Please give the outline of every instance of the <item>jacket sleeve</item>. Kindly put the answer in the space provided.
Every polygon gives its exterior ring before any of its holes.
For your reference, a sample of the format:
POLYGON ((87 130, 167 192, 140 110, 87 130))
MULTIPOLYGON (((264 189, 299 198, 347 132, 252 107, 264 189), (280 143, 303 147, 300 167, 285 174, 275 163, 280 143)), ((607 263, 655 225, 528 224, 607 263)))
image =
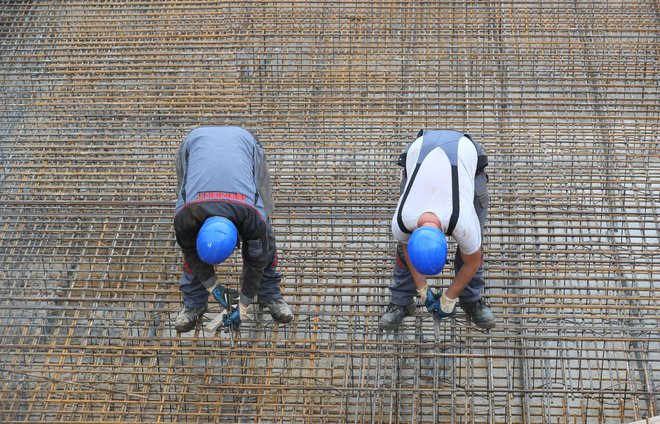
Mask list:
POLYGON ((258 294, 264 271, 269 264, 273 257, 271 244, 269 239, 272 234, 270 225, 262 222, 258 231, 248 233, 244 236, 242 246, 243 268, 241 276, 241 294, 247 298, 252 299, 258 294))
MULTIPOLYGON (((257 219, 252 215, 251 219, 246 219, 245 224, 242 248, 243 266, 241 278, 242 295, 250 299, 254 298, 258 294, 265 268, 270 264, 274 255, 274 238, 270 223, 257 219)), ((263 203, 267 221, 272 214, 274 209, 271 186, 270 176, 266 159, 261 145, 255 135, 255 153, 254 157, 255 181, 258 193, 263 203)))
MULTIPOLYGON (((181 248, 184 259, 186 263, 192 272, 202 283, 207 289, 213 287, 216 281, 216 274, 213 266, 206 263, 199 258, 196 249, 196 238, 200 227, 201 229, 201 221, 198 225, 190 222, 186 223, 183 219, 175 219, 175 229, 177 242, 181 248)), ((193 219, 189 217, 188 219, 193 219)))
POLYGON ((177 196, 183 195, 185 200, 185 193, 182 194, 181 191, 183 185, 186 179, 187 171, 188 149, 188 139, 186 138, 181 144, 178 151, 176 159, 177 186, 177 190, 176 192, 177 196))
POLYGON ((274 208, 274 204, 272 196, 271 181, 266 158, 264 154, 263 149, 259 141, 255 138, 256 142, 255 147, 254 163, 255 171, 255 183, 257 187, 257 191, 262 200, 267 219, 272 216, 274 208))

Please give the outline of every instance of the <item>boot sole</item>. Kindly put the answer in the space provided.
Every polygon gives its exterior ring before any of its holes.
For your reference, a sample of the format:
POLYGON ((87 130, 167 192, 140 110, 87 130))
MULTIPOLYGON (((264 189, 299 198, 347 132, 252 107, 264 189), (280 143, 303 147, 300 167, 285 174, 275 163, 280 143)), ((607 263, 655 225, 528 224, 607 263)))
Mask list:
POLYGON ((492 329, 496 327, 497 325, 496 321, 484 323, 477 323, 473 321, 471 321, 472 323, 473 324, 478 327, 484 329, 492 329))
POLYGON ((192 330, 196 327, 197 321, 191 326, 189 327, 177 327, 175 324, 175 330, 180 333, 186 333, 192 330))
POLYGON ((391 331, 395 331, 400 327, 402 323, 397 324, 395 325, 391 324, 387 324, 379 323, 379 328, 380 330, 391 331))
POLYGON ((287 317, 277 318, 273 317, 273 320, 278 323, 288 323, 292 321, 294 317, 292 316, 285 316, 287 317))

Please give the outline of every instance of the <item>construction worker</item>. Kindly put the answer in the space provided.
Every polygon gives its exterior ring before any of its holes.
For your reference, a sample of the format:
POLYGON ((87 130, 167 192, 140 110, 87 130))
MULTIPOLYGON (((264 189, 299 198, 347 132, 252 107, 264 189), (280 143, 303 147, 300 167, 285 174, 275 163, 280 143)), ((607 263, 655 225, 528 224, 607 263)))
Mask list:
POLYGON ((454 316, 457 303, 472 322, 479 327, 488 329, 496 326, 496 319, 487 303, 481 298, 485 283, 483 279, 482 240, 488 205, 487 176, 484 171, 488 161, 482 147, 465 133, 448 130, 422 130, 399 158, 399 165, 404 167, 400 190, 400 197, 392 222, 392 231, 398 243, 391 287, 391 302, 378 324, 381 329, 392 331, 398 328, 405 316, 415 315, 415 294, 436 318, 441 319, 454 316), (439 274, 444 267, 447 257, 446 235, 450 235, 458 242, 455 257, 455 275, 451 283, 442 295, 434 293, 428 286, 427 277, 439 274))
POLYGON ((192 330, 207 308, 209 293, 225 307, 235 300, 230 295, 231 291, 219 283, 213 266, 225 261, 240 243, 243 262, 237 306, 224 319, 224 325, 236 328, 250 316, 249 307, 258 295, 258 302, 266 307, 276 322, 285 323, 293 320, 292 310, 282 298, 279 286, 282 275, 276 270, 277 260, 276 244, 269 218, 273 208, 269 173, 261 144, 253 134, 239 127, 201 127, 190 132, 179 148, 176 164, 178 181, 177 189, 178 197, 174 220, 176 238, 183 254, 183 277, 180 282, 184 305, 175 322, 175 329, 183 333, 192 330))

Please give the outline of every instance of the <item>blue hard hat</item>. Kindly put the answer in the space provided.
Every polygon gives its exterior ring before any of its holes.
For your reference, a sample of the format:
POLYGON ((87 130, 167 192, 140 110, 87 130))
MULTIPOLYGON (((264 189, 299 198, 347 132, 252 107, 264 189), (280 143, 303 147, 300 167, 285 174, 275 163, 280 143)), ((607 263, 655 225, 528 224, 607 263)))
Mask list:
POLYGON ((235 225, 229 219, 222 217, 214 216, 206 219, 203 224, 197 236, 196 244, 198 257, 210 265, 215 265, 220 263, 227 259, 232 253, 237 244, 238 235, 238 231, 235 225))
POLYGON ((428 226, 424 226, 415 230, 410 237, 407 245, 408 253, 411 262, 415 269, 422 275, 435 275, 441 272, 447 260, 447 244, 445 235, 441 230, 435 227, 428 226))

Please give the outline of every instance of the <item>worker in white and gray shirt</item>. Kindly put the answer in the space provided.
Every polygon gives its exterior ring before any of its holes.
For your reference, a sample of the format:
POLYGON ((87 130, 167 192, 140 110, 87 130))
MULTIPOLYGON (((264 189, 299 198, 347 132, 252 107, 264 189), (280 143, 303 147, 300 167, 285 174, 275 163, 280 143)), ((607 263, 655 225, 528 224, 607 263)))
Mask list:
POLYGON ((399 165, 404 167, 398 204, 392 220, 392 230, 397 243, 396 261, 393 273, 393 282, 390 287, 391 302, 379 323, 380 329, 391 330, 397 329, 404 317, 414 315, 416 294, 435 317, 441 319, 454 316, 457 303, 473 323, 482 328, 493 328, 496 324, 496 319, 488 305, 482 297, 484 286, 482 240, 488 205, 487 176, 484 170, 488 162, 482 147, 467 134, 449 130, 423 130, 399 158, 399 165), (447 245, 445 235, 451 235, 458 244, 455 256, 455 275, 450 285, 442 294, 433 292, 428 286, 427 277, 439 274, 446 263, 447 255, 447 245))
POLYGON ((281 323, 289 322, 293 317, 291 309, 282 298, 279 285, 282 275, 276 270, 277 258, 276 245, 270 221, 273 206, 269 174, 261 144, 253 134, 239 127, 202 127, 191 131, 180 146, 176 162, 178 183, 177 188, 178 197, 174 220, 176 238, 183 254, 183 277, 180 282, 184 306, 177 318, 175 328, 182 333, 192 330, 207 308, 209 292, 225 307, 230 301, 227 296, 228 290, 217 280, 214 266, 226 260, 241 243, 243 269, 240 278, 240 294, 237 307, 225 319, 225 325, 236 328, 250 315, 248 308, 258 295, 258 302, 268 308, 274 320, 281 323))

